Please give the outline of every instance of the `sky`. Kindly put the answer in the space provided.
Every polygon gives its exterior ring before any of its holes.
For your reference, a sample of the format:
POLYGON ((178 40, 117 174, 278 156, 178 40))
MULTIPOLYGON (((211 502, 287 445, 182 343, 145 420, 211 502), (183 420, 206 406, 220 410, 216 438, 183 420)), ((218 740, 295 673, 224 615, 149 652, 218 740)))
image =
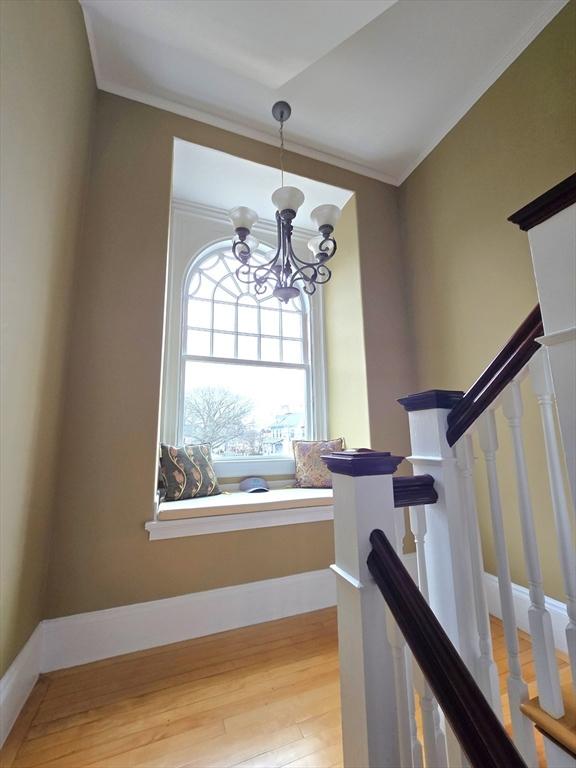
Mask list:
POLYGON ((186 395, 196 388, 207 387, 222 387, 254 402, 254 420, 257 428, 264 428, 271 425, 277 415, 287 408, 291 412, 305 412, 306 394, 306 372, 302 369, 280 369, 254 365, 229 364, 187 361, 185 388, 186 395))

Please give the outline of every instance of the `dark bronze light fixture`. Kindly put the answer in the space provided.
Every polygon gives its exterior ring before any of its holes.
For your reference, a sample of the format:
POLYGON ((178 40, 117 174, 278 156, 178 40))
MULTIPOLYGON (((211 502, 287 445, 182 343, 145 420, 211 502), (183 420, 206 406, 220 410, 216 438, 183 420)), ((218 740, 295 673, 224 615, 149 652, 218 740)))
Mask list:
POLYGON ((332 233, 341 213, 337 206, 329 204, 316 207, 309 215, 320 234, 309 241, 308 245, 314 260, 309 262, 300 258, 295 254, 292 244, 293 222, 300 207, 304 201, 304 194, 298 188, 284 185, 284 124, 291 115, 291 107, 287 102, 279 101, 272 107, 272 114, 280 124, 280 162, 282 186, 272 194, 272 201, 276 207, 277 237, 277 250, 269 261, 254 258, 255 242, 249 233, 258 219, 258 214, 249 207, 237 207, 229 213, 236 235, 231 249, 241 265, 236 270, 237 279, 246 284, 253 284, 256 294, 264 294, 270 290, 280 300, 286 303, 300 294, 299 283, 307 294, 313 294, 319 285, 325 284, 331 277, 331 270, 325 265, 335 254, 337 245, 332 233))

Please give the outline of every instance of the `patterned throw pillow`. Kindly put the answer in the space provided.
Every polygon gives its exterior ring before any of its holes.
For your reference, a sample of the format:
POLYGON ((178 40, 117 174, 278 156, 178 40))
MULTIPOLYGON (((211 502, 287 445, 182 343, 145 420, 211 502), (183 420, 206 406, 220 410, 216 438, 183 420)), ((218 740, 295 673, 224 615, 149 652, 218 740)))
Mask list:
POLYGON ((295 471, 296 487, 311 488, 332 488, 332 475, 320 457, 335 451, 340 451, 344 449, 344 438, 339 438, 327 441, 293 441, 293 447, 296 467, 295 471))
POLYGON ((182 447, 174 447, 161 443, 161 473, 164 483, 166 492, 165 501, 175 501, 198 497, 216 495, 221 493, 211 459, 211 450, 209 444, 193 445, 186 445, 182 447))

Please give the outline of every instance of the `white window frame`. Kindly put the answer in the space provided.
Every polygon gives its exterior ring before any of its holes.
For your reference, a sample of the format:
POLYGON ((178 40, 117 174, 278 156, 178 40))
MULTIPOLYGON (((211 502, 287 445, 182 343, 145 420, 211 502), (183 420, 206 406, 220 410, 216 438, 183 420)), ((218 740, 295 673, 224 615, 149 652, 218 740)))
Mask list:
MULTIPOLYGON (((199 360, 203 356, 188 356, 183 354, 186 328, 185 306, 189 277, 198 258, 224 247, 229 247, 231 242, 229 224, 223 214, 221 226, 223 236, 198 248, 190 259, 180 278, 180 307, 167 307, 166 333, 174 332, 176 319, 178 321, 179 337, 177 362, 165 359, 164 373, 166 378, 166 367, 173 367, 177 363, 177 370, 172 370, 168 383, 164 381, 161 434, 164 441, 181 444, 181 433, 185 360, 189 358, 199 360), (176 408, 168 406, 168 400, 176 401, 176 408)), ((306 295, 304 301, 308 330, 304 337, 309 359, 309 373, 307 377, 307 418, 309 439, 327 439, 326 379, 322 289, 320 287, 310 301, 306 295)), ((290 457, 255 457, 215 458, 214 465, 219 479, 236 478, 250 475, 273 476, 294 474, 294 460, 290 457)), ((186 216, 198 215, 195 210, 187 211, 180 203, 172 212, 171 250, 186 247, 186 216)), ((299 368, 304 367, 298 364, 249 361, 225 358, 203 357, 206 361, 261 366, 299 368)), ((273 223, 260 222, 254 233, 265 246, 272 247, 267 240, 271 232, 276 231, 273 223)), ((297 246, 304 248, 308 238, 315 233, 304 232, 294 238, 297 246)), ((176 301, 176 290, 170 290, 173 276, 168 275, 168 303, 176 301)))

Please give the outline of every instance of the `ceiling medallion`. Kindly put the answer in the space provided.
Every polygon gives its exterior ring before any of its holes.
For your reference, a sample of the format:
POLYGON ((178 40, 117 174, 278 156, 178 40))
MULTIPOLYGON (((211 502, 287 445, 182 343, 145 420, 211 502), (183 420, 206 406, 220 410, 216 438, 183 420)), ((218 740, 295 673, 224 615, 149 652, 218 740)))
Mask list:
POLYGON ((240 206, 231 211, 229 215, 235 230, 235 236, 232 249, 240 264, 236 271, 237 279, 246 284, 254 284, 256 294, 264 294, 270 290, 275 297, 286 303, 300 294, 299 283, 306 294, 313 294, 319 285, 325 284, 331 277, 331 270, 325 265, 335 254, 337 245, 332 233, 341 213, 337 206, 328 204, 316 207, 310 214, 315 226, 321 234, 311 239, 307 245, 315 259, 309 262, 298 257, 295 253, 292 245, 293 221, 298 210, 304 201, 304 194, 298 188, 284 185, 284 124, 291 115, 291 107, 287 102, 279 101, 272 107, 272 114, 280 124, 280 153, 281 187, 272 194, 272 201, 276 207, 277 237, 277 249, 272 259, 263 263, 260 256, 257 262, 253 255, 258 243, 249 233, 258 219, 258 214, 250 208, 240 206))

